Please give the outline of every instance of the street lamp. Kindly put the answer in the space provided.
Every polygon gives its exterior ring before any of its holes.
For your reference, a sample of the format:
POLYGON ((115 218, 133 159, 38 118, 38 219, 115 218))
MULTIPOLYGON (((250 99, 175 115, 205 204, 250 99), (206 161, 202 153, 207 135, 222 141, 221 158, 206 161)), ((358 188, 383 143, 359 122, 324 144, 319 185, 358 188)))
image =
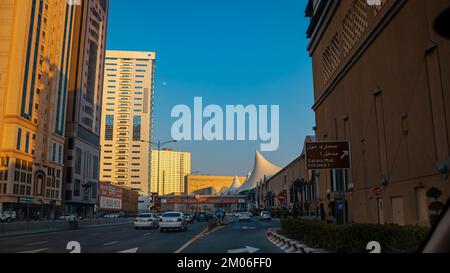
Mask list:
MULTIPOLYGON (((157 143, 149 141, 141 140, 142 141, 140 142, 149 143, 153 145, 157 145, 158 149, 158 158, 157 177, 157 191, 159 195, 159 182, 160 164, 160 156, 161 148, 166 145, 171 143, 175 143, 179 142, 176 140, 172 140, 163 142, 159 141, 157 143)), ((151 186, 149 182, 148 189, 148 195, 150 196, 151 189, 150 188, 151 186)), ((164 194, 164 184, 163 186, 163 196, 164 194)), ((148 175, 151 177, 151 174, 148 175)))

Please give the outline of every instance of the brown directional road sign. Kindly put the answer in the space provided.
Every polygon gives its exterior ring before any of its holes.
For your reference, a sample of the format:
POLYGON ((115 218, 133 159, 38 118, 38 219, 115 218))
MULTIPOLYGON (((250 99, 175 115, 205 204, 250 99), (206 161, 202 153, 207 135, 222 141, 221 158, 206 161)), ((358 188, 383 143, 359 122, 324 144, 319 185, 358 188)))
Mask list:
POLYGON ((350 146, 348 141, 340 141, 336 142, 322 142, 306 143, 306 161, 307 169, 312 170, 335 169, 346 169, 351 168, 350 151, 350 146))

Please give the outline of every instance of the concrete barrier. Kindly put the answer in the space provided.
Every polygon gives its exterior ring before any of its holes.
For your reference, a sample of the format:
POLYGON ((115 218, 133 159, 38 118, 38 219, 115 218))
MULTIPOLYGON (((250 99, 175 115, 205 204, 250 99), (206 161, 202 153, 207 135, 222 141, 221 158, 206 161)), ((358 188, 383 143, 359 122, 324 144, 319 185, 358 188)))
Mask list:
POLYGON ((310 254, 329 253, 326 251, 327 250, 310 248, 303 244, 295 240, 291 239, 279 234, 277 230, 270 230, 270 228, 267 232, 267 239, 282 250, 288 253, 295 253, 304 254, 302 253, 310 254))
MULTIPOLYGON (((69 230, 71 228, 68 221, 38 221, 32 222, 28 222, 4 223, 0 224, 0 237, 3 237, 41 233, 69 230)), ((78 226, 80 228, 87 228, 107 226, 127 224, 133 223, 134 218, 120 218, 116 219, 87 219, 79 221, 78 226)))

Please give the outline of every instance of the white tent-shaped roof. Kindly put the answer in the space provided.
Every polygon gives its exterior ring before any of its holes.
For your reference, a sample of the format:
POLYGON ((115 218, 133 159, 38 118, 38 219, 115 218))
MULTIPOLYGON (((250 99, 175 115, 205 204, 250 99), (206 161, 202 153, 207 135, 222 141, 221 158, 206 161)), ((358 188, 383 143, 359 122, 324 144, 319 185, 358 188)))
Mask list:
POLYGON ((238 177, 236 175, 235 177, 232 184, 223 194, 224 195, 232 195, 237 194, 238 189, 241 187, 241 184, 238 177))
POLYGON ((281 170, 281 168, 267 161, 257 150, 255 158, 254 168, 250 176, 240 188, 237 192, 239 194, 256 188, 258 182, 265 177, 267 178, 272 176, 281 170))

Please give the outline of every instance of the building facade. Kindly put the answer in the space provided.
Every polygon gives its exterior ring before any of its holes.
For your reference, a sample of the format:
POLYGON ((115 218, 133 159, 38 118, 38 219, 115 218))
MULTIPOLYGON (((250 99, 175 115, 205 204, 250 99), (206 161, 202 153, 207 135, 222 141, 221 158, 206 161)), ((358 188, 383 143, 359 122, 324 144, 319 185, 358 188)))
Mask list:
POLYGON ((100 180, 104 182, 111 182, 115 184, 122 185, 138 191, 140 195, 150 196, 150 178, 151 152, 153 137, 153 114, 155 67, 155 53, 149 52, 107 51, 106 55, 102 110, 102 121, 100 141, 101 145, 100 174, 100 180))
POLYGON ((65 213, 71 214, 75 213, 84 217, 93 217, 97 198, 99 175, 100 153, 100 129, 102 102, 103 79, 105 58, 106 38, 109 0, 87 0, 74 7, 74 24, 72 42, 72 53, 70 62, 69 87, 66 120, 66 136, 64 168, 64 201, 65 213))
POLYGON ((342 222, 391 223, 403 225, 429 225, 428 199, 425 193, 432 187, 438 187, 444 194, 441 201, 445 202, 450 194, 448 175, 450 160, 450 76, 450 43, 433 31, 434 18, 450 5, 448 0, 431 1, 423 0, 383 0, 380 5, 369 6, 366 0, 340 1, 316 1, 309 1, 306 13, 311 20, 307 35, 310 39, 308 49, 313 61, 314 87, 316 122, 316 136, 318 141, 346 140, 350 142, 351 152, 351 169, 320 171, 319 182, 319 195, 327 203, 328 215, 333 215, 335 211, 342 210, 345 216, 342 222))
MULTIPOLYGON (((306 170, 305 151, 303 151, 300 156, 276 174, 266 179, 259 182, 256 191, 257 208, 262 209, 284 209, 289 211, 299 217, 313 217, 317 219, 321 218, 325 212, 323 206, 323 202, 319 198, 319 180, 316 171, 306 170), (278 197, 283 196, 283 198, 278 197)), ((305 143, 310 142, 314 142, 315 138, 311 136, 307 136, 305 143)))
MULTIPOLYGON (((190 194, 201 193, 217 194, 226 190, 233 184, 234 176, 224 176, 202 175, 187 175, 186 178, 186 192, 190 194)), ((243 176, 237 178, 242 185, 244 183, 247 177, 243 176)))
POLYGON ((15 210, 19 217, 44 217, 53 218, 62 201, 62 184, 64 156, 66 102, 69 83, 71 44, 75 7, 64 0, 0 0, 0 35, 1 39, 0 50, 0 156, 1 160, 0 175, 0 210, 15 210))
POLYGON ((185 193, 185 177, 191 173, 191 153, 187 152, 179 152, 168 149, 164 149, 160 151, 156 150, 152 150, 151 171, 151 191, 160 195, 164 195, 178 193, 185 193))

